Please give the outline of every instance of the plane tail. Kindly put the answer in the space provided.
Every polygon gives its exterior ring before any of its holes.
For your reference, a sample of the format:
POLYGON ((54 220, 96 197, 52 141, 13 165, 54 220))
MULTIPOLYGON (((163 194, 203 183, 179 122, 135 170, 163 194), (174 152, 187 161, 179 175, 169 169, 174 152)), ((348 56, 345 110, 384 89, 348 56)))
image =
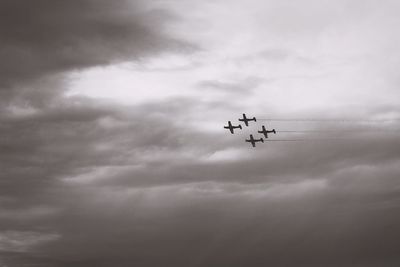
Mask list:
POLYGON ((264 143, 264 139, 262 138, 260 139, 262 143, 264 143))

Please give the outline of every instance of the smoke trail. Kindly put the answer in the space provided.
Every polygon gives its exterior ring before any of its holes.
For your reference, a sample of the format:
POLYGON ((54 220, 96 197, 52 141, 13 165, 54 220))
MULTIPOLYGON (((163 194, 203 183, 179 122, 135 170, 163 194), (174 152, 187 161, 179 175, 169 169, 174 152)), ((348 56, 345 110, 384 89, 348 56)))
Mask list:
POLYGON ((274 140, 263 140, 266 142, 292 142, 303 141, 307 141, 311 139, 284 139, 278 140, 280 139, 276 139, 274 140))
POLYGON ((267 118, 269 119, 263 118, 257 118, 257 120, 262 121, 277 121, 298 122, 335 122, 354 123, 358 122, 371 123, 375 123, 396 122, 400 122, 400 119, 377 119, 373 120, 361 119, 329 119, 299 118, 286 119, 278 118, 267 118))
MULTIPOLYGON (((277 133, 327 133, 335 133, 344 132, 346 131, 334 130, 276 130, 277 133)), ((353 132, 357 132, 359 131, 355 131, 353 132)))
POLYGON ((351 130, 276 130, 277 133, 360 133, 379 132, 398 133, 400 133, 400 130, 388 129, 353 129, 351 130))
POLYGON ((272 140, 265 140, 265 142, 308 142, 325 141, 336 141, 351 140, 355 140, 355 138, 352 139, 352 138, 333 139, 328 138, 324 138, 322 139, 284 139, 278 140, 280 139, 272 140))

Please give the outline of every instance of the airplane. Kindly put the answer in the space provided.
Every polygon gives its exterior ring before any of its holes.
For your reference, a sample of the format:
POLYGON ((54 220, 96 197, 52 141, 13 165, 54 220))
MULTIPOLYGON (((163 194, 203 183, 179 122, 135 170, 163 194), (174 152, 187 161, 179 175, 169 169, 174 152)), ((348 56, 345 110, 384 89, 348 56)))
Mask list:
POLYGON ((265 126, 263 124, 262 129, 263 130, 257 132, 260 133, 264 134, 265 138, 268 138, 268 133, 272 133, 276 134, 276 133, 275 129, 270 130, 266 130, 265 126))
POLYGON ((234 135, 234 129, 239 128, 237 129, 242 129, 242 126, 241 125, 235 126, 232 125, 231 121, 228 121, 228 126, 224 126, 225 129, 229 129, 232 135, 233 133, 234 135))
POLYGON ((254 117, 250 119, 246 117, 246 116, 243 112, 243 119, 239 119, 239 121, 243 121, 247 127, 248 126, 249 126, 248 122, 251 121, 252 121, 256 122, 256 118, 254 117))
POLYGON ((254 139, 253 135, 251 133, 250 135, 250 139, 247 139, 244 141, 249 142, 251 143, 254 148, 256 143, 257 142, 261 142, 265 143, 264 142, 263 138, 258 139, 254 139))

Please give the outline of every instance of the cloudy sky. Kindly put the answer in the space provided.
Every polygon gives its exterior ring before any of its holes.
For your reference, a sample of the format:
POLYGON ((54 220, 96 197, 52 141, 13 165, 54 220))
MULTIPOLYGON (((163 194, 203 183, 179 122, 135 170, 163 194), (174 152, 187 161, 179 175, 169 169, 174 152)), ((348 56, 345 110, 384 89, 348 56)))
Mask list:
POLYGON ((395 0, 303 0, 299 1, 281 0, 151 0, 73 0, 0 0, 0 267, 38 266, 51 267, 82 266, 199 267, 208 266, 362 267, 400 266, 400 77, 398 71, 400 67, 400 2, 395 0), (265 143, 253 148, 243 140, 264 124, 278 131, 270 140, 298 140, 265 143), (235 124, 243 112, 258 118, 258 122, 233 136, 222 127, 230 120, 235 124))

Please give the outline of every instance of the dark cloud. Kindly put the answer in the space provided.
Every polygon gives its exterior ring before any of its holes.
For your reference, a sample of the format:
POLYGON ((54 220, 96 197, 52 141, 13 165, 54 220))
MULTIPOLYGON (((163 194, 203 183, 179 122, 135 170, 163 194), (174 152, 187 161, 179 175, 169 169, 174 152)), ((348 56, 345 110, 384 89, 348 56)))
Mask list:
POLYGON ((47 235, 58 233, 59 239, 36 244, 35 248, 20 252, 2 252, 3 265, 18 266, 29 263, 45 266, 114 266, 129 266, 136 264, 143 266, 155 266, 161 263, 166 266, 242 266, 246 264, 257 266, 268 264, 276 266, 379 266, 384 262, 396 262, 399 233, 395 227, 399 220, 396 215, 398 194, 394 187, 399 174, 398 135, 383 133, 350 133, 342 135, 348 139, 323 142, 269 143, 259 149, 249 148, 240 137, 227 135, 221 127, 221 132, 209 132, 186 127, 186 118, 195 106, 198 111, 216 108, 212 103, 182 99, 127 107, 80 98, 70 98, 32 114, 3 116, 1 133, 2 147, 1 194, 4 215, 0 224, 2 229, 18 231, 33 231, 47 235), (214 160, 212 155, 230 149, 241 151, 238 156, 228 160, 214 160), (384 226, 393 230, 389 233, 384 231, 384 226))
POLYGON ((59 239, 39 244, 23 252, 3 252, 3 264, 18 266, 31 262, 47 266, 110 266, 114 265, 169 266, 260 266, 266 264, 277 266, 378 266, 383 262, 396 262, 399 232, 393 228, 399 221, 396 215, 398 194, 395 188, 399 171, 398 136, 381 132, 362 133, 354 132, 344 134, 345 139, 292 143, 270 143, 256 149, 251 148, 238 136, 227 135, 224 130, 213 132, 187 127, 186 122, 191 112, 219 108, 212 103, 180 99, 127 107, 74 97, 31 114, 21 116, 5 116, 2 120, 1 188, 3 212, 7 211, 0 224, 2 229, 18 231, 35 231, 44 235, 58 233, 59 239), (231 149, 240 151, 234 158, 215 160, 215 154, 231 149), (391 227, 392 232, 384 232, 384 227, 391 227), (288 259, 287 254, 297 260, 288 259))
POLYGON ((3 54, 2 66, 3 82, 10 80, 20 80, 25 77, 35 77, 54 72, 105 64, 125 60, 129 58, 140 58, 152 53, 179 47, 184 45, 165 36, 160 31, 163 22, 162 15, 142 8, 138 1, 101 1, 81 0, 73 2, 43 0, 27 3, 23 1, 6 1, 1 1, 1 26, 0 31, 2 38, 1 50, 3 54))
POLYGON ((27 211, 41 205, 50 205, 55 212, 43 212, 15 224, 22 217, 10 215, 1 222, 2 227, 26 231, 34 226, 51 233, 57 232, 60 238, 49 245, 46 242, 22 254, 8 254, 4 257, 7 264, 22 264, 31 261, 50 266, 88 265, 109 266, 113 265, 128 266, 139 263, 143 266, 154 266, 162 263, 167 266, 241 266, 246 263, 255 266, 270 264, 277 266, 351 266, 355 264, 373 266, 396 260, 398 231, 384 232, 382 227, 393 227, 398 221, 396 214, 398 195, 393 187, 399 174, 398 137, 384 133, 366 137, 358 133, 352 134, 348 139, 325 142, 278 144, 266 144, 265 149, 254 150, 234 137, 228 139, 223 131, 215 133, 191 129, 181 125, 194 102, 178 100, 181 106, 175 105, 173 101, 158 105, 146 104, 129 108, 100 103, 80 98, 72 99, 62 104, 29 116, 4 119, 2 124, 5 130, 10 123, 19 130, 2 131, 2 138, 12 149, 1 155, 6 168, 2 172, 1 195, 10 198, 8 209, 27 211), (252 152, 248 158, 242 155, 229 160, 212 160, 213 154, 232 148, 252 152), (286 258, 290 254, 296 261, 286 258))
MULTIPOLYGON (((188 266, 233 266, 273 264, 277 266, 352 266, 356 265, 377 266, 383 262, 396 262, 398 241, 396 206, 381 205, 373 207, 365 204, 372 192, 361 194, 356 191, 343 193, 341 189, 329 188, 295 197, 291 196, 275 199, 267 196, 252 200, 238 192, 227 196, 224 191, 217 191, 213 194, 206 193, 203 197, 189 187, 179 186, 171 189, 167 188, 152 192, 142 191, 131 197, 123 198, 115 207, 109 200, 125 194, 123 190, 109 196, 104 191, 96 192, 104 196, 101 202, 95 197, 85 205, 74 208, 74 212, 69 213, 69 217, 62 217, 57 223, 58 229, 62 229, 65 238, 45 249, 46 253, 83 265, 87 264, 103 266, 109 266, 117 263, 122 266, 140 263, 144 266, 155 266, 161 262, 167 266, 183 265, 188 266), (288 254, 297 260, 288 259, 288 254), (178 188, 189 191, 186 194, 178 188)), ((257 186, 252 189, 257 191, 257 186)))
POLYGON ((35 80, 66 71, 77 70, 92 66, 103 65, 135 59, 139 59, 165 51, 186 51, 192 47, 188 44, 167 36, 163 32, 163 24, 173 16, 161 9, 152 9, 137 1, 120 0, 111 2, 107 1, 79 0, 74 2, 41 0, 33 2, 1 0, 0 5, 0 34, 1 38, 0 53, 1 62, 0 66, 1 94, 1 99, 11 99, 21 95, 28 95, 23 99, 30 102, 32 94, 37 94, 41 98, 58 89, 46 90, 34 90, 31 85, 27 87, 26 82, 35 80), (16 90, 9 91, 16 87, 16 90))

